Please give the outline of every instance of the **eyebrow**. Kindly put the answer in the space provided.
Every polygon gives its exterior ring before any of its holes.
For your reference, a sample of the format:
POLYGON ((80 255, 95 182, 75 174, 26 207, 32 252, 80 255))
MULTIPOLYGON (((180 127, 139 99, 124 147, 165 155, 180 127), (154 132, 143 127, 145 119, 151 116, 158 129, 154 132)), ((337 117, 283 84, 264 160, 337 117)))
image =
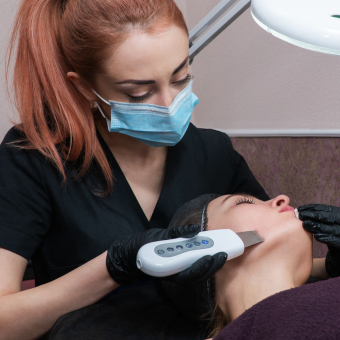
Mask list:
POLYGON ((223 204, 229 199, 236 196, 239 196, 239 194, 232 194, 223 199, 223 202, 222 200, 221 205, 223 204))
MULTIPOLYGON (((140 80, 129 79, 119 82, 115 83, 118 85, 125 84, 133 84, 140 85, 153 84, 157 82, 154 80, 140 80)), ((187 63, 189 59, 189 55, 188 57, 186 57, 184 61, 173 71, 172 75, 174 75, 180 71, 187 63)))
POLYGON ((189 55, 187 58, 186 56, 186 59, 176 68, 172 74, 173 75, 174 75, 180 71, 187 63, 189 59, 189 55))

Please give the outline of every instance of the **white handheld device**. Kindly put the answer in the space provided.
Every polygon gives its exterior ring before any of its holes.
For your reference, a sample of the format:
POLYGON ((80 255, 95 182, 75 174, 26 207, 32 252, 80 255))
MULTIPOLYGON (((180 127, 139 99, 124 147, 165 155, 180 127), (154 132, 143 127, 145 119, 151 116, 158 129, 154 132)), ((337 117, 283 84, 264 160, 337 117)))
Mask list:
POLYGON ((264 241, 262 237, 254 231, 249 231, 240 233, 236 233, 228 229, 220 229, 218 230, 205 231, 198 233, 194 238, 179 238, 153 242, 147 244, 140 248, 137 255, 136 263, 138 268, 147 274, 156 277, 163 277, 178 273, 189 267, 197 260, 206 255, 213 255, 219 252, 223 252, 227 253, 227 261, 243 254, 245 247, 264 241))

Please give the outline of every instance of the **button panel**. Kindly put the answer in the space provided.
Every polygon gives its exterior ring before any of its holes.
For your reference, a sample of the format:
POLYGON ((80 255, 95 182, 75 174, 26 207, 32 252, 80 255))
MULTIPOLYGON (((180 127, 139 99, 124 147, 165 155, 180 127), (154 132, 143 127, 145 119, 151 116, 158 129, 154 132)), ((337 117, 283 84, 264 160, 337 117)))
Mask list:
POLYGON ((179 242, 175 242, 157 246, 154 250, 156 254, 162 257, 172 257, 187 252, 201 249, 205 249, 213 247, 214 243, 212 239, 208 237, 198 236, 193 238, 179 242))

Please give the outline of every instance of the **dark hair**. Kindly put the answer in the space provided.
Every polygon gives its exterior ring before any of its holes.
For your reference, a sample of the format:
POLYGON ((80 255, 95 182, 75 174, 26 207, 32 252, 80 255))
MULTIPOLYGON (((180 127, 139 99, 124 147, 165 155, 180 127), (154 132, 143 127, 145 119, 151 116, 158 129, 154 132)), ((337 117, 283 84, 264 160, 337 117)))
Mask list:
POLYGON ((208 219, 207 221, 206 209, 209 203, 217 198, 221 196, 217 194, 204 194, 195 199, 191 200, 185 204, 179 209, 177 211, 171 220, 168 227, 172 227, 181 225, 192 224, 197 224, 202 226, 202 230, 206 230, 208 219))
POLYGON ((173 23, 188 33, 187 27, 181 12, 173 0, 23 0, 17 14, 7 54, 6 73, 8 93, 12 92, 8 84, 8 72, 12 54, 16 51, 13 78, 13 86, 15 97, 15 104, 20 116, 21 124, 16 124, 17 128, 25 134, 26 148, 37 150, 56 166, 66 182, 65 163, 82 160, 78 178, 84 177, 93 162, 97 162, 105 179, 106 187, 104 194, 108 194, 113 188, 113 175, 108 162, 97 138, 93 114, 92 106, 67 77, 68 72, 75 71, 89 84, 94 84, 95 75, 104 72, 103 66, 113 47, 117 47, 130 31, 136 28, 145 32, 152 33, 173 23))
MULTIPOLYGON (((194 286, 181 286, 165 281, 163 283, 164 288, 172 302, 184 316, 194 321, 200 321, 207 330, 210 337, 215 335, 227 324, 226 319, 222 311, 215 302, 215 296, 214 291, 215 289, 214 278, 194 286)), ((196 224, 201 225, 202 230, 206 230, 208 224, 207 207, 210 202, 221 196, 216 194, 205 194, 184 204, 175 214, 170 223, 169 227, 188 224, 196 224)))

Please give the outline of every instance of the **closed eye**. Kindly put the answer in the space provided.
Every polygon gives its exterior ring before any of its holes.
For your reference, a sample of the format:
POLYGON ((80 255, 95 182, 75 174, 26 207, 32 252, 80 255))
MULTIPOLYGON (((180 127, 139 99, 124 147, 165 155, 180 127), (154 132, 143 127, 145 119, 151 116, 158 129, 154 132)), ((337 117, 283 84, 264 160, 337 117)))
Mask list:
MULTIPOLYGON (((145 94, 146 95, 140 96, 132 96, 128 94, 126 94, 129 98, 129 102, 132 103, 141 102, 145 100, 151 96, 152 95, 152 91, 150 91, 145 94)), ((193 75, 189 74, 187 74, 186 78, 183 79, 172 83, 174 86, 179 87, 183 86, 189 83, 192 78, 193 80, 193 75)))
POLYGON ((188 74, 184 79, 174 82, 173 85, 177 86, 181 86, 185 85, 190 82, 191 79, 193 79, 193 76, 190 74, 188 74))
POLYGON ((243 197, 239 199, 234 203, 237 205, 239 205, 245 203, 250 204, 254 204, 254 200, 250 198, 246 197, 243 197))
POLYGON ((129 102, 131 103, 140 102, 146 99, 151 96, 151 91, 149 91, 149 92, 142 96, 132 96, 128 94, 127 95, 129 98, 129 102))

